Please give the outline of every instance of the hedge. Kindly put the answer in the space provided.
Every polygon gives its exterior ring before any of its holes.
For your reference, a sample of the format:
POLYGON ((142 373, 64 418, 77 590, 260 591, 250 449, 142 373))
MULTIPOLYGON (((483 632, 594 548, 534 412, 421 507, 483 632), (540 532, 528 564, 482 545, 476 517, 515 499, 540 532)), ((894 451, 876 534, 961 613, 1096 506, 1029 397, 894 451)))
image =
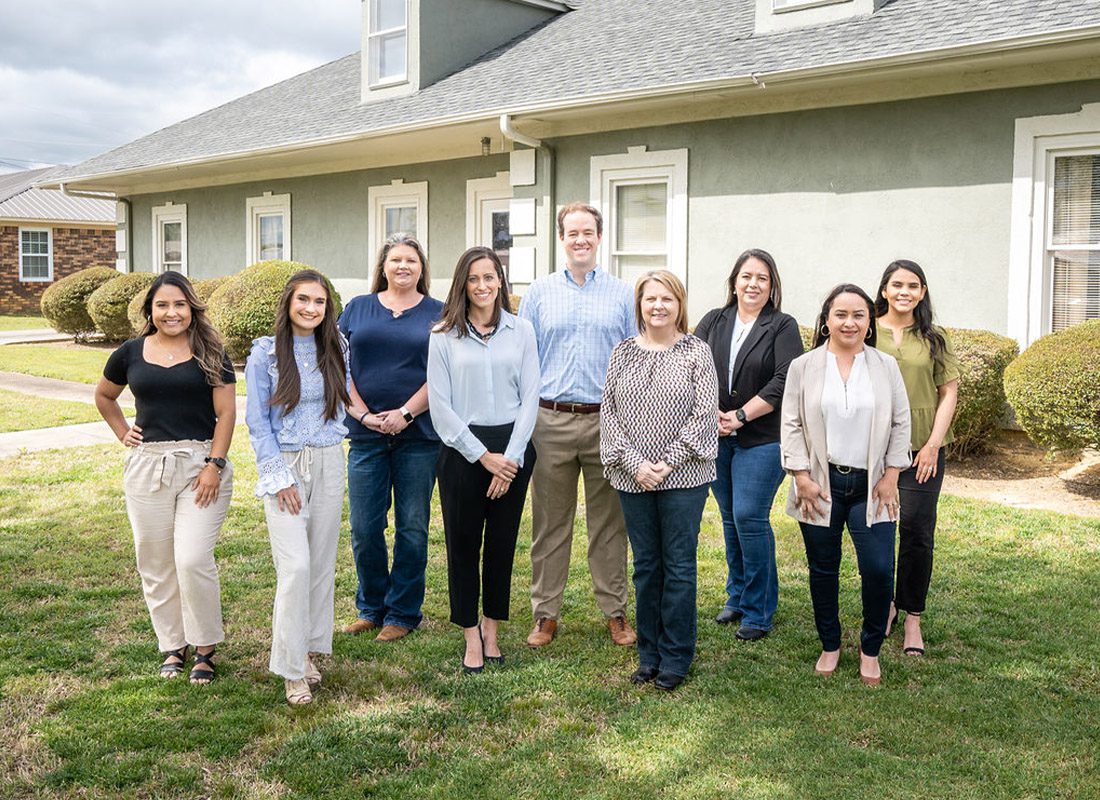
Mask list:
POLYGON ((1042 447, 1061 450, 1079 450, 1085 448, 1100 448, 1100 320, 1090 320, 1043 337, 1027 348, 1004 374, 1004 389, 1018 421, 1031 440, 1042 447))
POLYGON ((81 270, 59 280, 45 290, 42 297, 40 306, 43 315, 54 329, 62 333, 72 334, 78 341, 82 340, 95 333, 97 329, 95 324, 88 312, 87 301, 90 295, 103 284, 115 278, 119 277, 120 273, 112 267, 100 266, 81 270))
MULTIPOLYGON (((289 277, 297 271, 311 268, 304 264, 277 260, 256 263, 235 274, 215 289, 208 302, 208 310, 211 320, 223 335, 229 355, 237 363, 247 358, 253 339, 272 333, 277 304, 289 277)), ((334 301, 332 313, 338 315, 343 308, 339 296, 326 277, 334 301)))
POLYGON ((87 310, 97 329, 110 341, 120 341, 130 337, 133 332, 128 315, 128 310, 132 300, 139 297, 143 298, 156 277, 152 272, 136 272, 119 275, 98 287, 87 299, 87 310))
POLYGON ((1004 416, 1006 403, 1003 382, 1004 371, 1017 355, 1019 349, 1015 340, 988 331, 975 329, 947 328, 959 363, 961 377, 959 382, 958 403, 953 425, 956 440, 946 447, 948 456, 954 458, 979 453, 985 449, 997 431, 1004 416))

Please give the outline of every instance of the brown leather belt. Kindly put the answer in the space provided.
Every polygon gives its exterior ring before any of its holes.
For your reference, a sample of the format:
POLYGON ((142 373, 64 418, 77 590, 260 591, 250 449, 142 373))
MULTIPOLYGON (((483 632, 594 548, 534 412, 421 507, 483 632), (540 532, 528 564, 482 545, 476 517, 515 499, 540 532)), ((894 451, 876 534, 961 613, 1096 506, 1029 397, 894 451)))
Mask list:
POLYGON ((551 410, 575 414, 588 414, 599 413, 600 409, 600 403, 580 403, 560 402, 543 399, 539 399, 539 406, 551 410))

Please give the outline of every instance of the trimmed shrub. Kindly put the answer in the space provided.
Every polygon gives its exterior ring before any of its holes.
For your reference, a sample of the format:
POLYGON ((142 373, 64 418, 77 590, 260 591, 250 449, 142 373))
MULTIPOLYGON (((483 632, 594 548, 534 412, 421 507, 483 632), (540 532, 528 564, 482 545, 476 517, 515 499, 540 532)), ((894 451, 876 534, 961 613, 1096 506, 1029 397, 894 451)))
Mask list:
POLYGON ((1027 348, 1005 373, 1004 388, 1018 422, 1033 442, 1048 449, 1075 450, 1091 447, 1100 449, 1100 320, 1090 320, 1043 337, 1027 348))
POLYGON ((808 326, 800 325, 799 330, 803 345, 804 351, 807 352, 812 348, 813 342, 814 329, 808 326))
POLYGON ((985 449, 998 429, 1005 412, 1005 396, 1003 381, 1005 370, 1018 353, 1017 343, 1012 339, 985 330, 949 328, 948 332, 958 359, 960 371, 958 402, 953 425, 956 440, 946 447, 949 457, 959 457, 977 453, 985 449))
POLYGON ((40 307, 43 315, 54 329, 62 333, 72 334, 76 340, 83 340, 97 331, 96 326, 89 314, 86 306, 89 296, 103 284, 119 276, 119 272, 112 267, 100 266, 81 270, 59 280, 45 290, 42 296, 40 307))
POLYGON ((138 297, 143 298, 157 276, 152 272, 135 272, 133 273, 121 274, 97 288, 88 298, 87 305, 88 312, 96 327, 109 341, 121 341, 131 336, 132 330, 128 312, 131 301, 138 297))
POLYGON ((200 280, 193 282, 193 288, 199 299, 207 304, 214 292, 233 276, 227 275, 218 277, 200 280))
MULTIPOLYGON (((211 320, 224 337, 228 353, 235 362, 243 361, 247 356, 254 339, 272 333, 277 304, 288 279, 294 272, 311 267, 300 263, 277 260, 256 263, 235 274, 215 289, 208 302, 208 312, 211 320)), ((334 301, 332 313, 338 315, 343 307, 339 296, 326 277, 334 301)))

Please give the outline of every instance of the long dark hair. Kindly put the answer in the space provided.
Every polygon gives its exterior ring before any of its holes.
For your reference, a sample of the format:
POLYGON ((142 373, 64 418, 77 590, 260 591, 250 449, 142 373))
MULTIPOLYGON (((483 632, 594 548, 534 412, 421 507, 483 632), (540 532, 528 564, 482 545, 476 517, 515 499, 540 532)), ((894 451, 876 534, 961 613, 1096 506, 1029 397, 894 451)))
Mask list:
POLYGON ((224 343, 219 333, 206 316, 207 306, 199 299, 188 279, 181 273, 169 270, 159 274, 147 291, 142 307, 142 313, 146 321, 139 336, 144 337, 151 335, 158 330, 152 320, 152 306, 156 293, 164 286, 176 287, 181 291, 191 310, 191 322, 187 332, 191 352, 211 387, 223 386, 224 352, 224 343))
POLYGON ((867 306, 868 312, 868 335, 864 343, 874 348, 877 343, 877 331, 875 322, 875 307, 873 302, 863 289, 856 285, 848 283, 835 286, 825 299, 817 320, 812 349, 827 344, 830 337, 826 323, 834 300, 840 295, 846 293, 854 294, 863 299, 867 306))
POLYGON ((455 268, 449 293, 444 305, 440 320, 434 328, 435 332, 446 332, 454 330, 459 339, 470 334, 467 319, 469 305, 466 285, 472 265, 483 258, 491 260, 495 268, 500 284, 491 320, 493 326, 498 326, 502 310, 511 313, 510 290, 500 258, 491 248, 478 246, 468 249, 460 256, 455 268))
POLYGON ((395 247, 403 245, 411 248, 416 251, 421 264, 421 271, 416 287, 416 291, 425 296, 429 295, 430 277, 427 257, 423 247, 414 237, 401 233, 395 233, 387 238, 380 249, 376 260, 372 293, 378 293, 384 291, 388 288, 388 280, 385 274, 384 266, 389 252, 395 247))
POLYGON ((339 417, 350 400, 346 385, 347 379, 343 347, 335 316, 331 290, 324 276, 316 270, 306 269, 294 273, 287 282, 277 307, 274 330, 276 360, 278 375, 277 384, 269 405, 282 407, 287 414, 300 403, 300 375, 294 355, 294 335, 289 312, 291 300, 297 287, 304 283, 317 283, 323 287, 326 295, 325 314, 320 324, 314 330, 317 366, 323 377, 325 390, 325 406, 324 419, 333 420, 339 417))
POLYGON ((899 270, 906 270, 917 276, 925 294, 913 310, 914 323, 912 327, 920 338, 928 345, 931 356, 938 364, 942 364, 946 343, 944 336, 934 327, 932 305, 924 271, 916 262, 900 259, 889 264, 883 273, 875 300, 875 318, 885 315, 890 307, 883 294, 891 276, 899 270))
POLYGON ((775 260, 771 254, 761 249, 751 248, 738 255, 728 279, 728 292, 726 307, 736 306, 737 300, 735 289, 737 277, 742 267, 749 258, 756 258, 766 265, 769 271, 770 283, 769 301, 776 311, 781 311, 782 294, 781 283, 775 260))

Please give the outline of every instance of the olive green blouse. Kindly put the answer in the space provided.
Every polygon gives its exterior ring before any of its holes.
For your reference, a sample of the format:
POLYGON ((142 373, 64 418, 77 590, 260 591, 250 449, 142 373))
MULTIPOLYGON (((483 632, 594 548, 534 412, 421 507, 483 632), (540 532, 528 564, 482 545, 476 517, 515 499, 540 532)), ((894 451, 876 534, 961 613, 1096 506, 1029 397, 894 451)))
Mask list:
MULTIPOLYGON (((937 331, 944 336, 946 346, 941 363, 932 358, 927 343, 910 328, 904 329, 900 348, 894 345, 893 330, 877 322, 877 349, 895 357, 898 362, 910 403, 911 423, 911 448, 915 452, 925 445, 932 432, 938 401, 938 387, 958 379, 960 375, 959 365, 949 336, 944 329, 937 327, 937 331)), ((942 444, 952 443, 954 436, 950 426, 942 444)))

